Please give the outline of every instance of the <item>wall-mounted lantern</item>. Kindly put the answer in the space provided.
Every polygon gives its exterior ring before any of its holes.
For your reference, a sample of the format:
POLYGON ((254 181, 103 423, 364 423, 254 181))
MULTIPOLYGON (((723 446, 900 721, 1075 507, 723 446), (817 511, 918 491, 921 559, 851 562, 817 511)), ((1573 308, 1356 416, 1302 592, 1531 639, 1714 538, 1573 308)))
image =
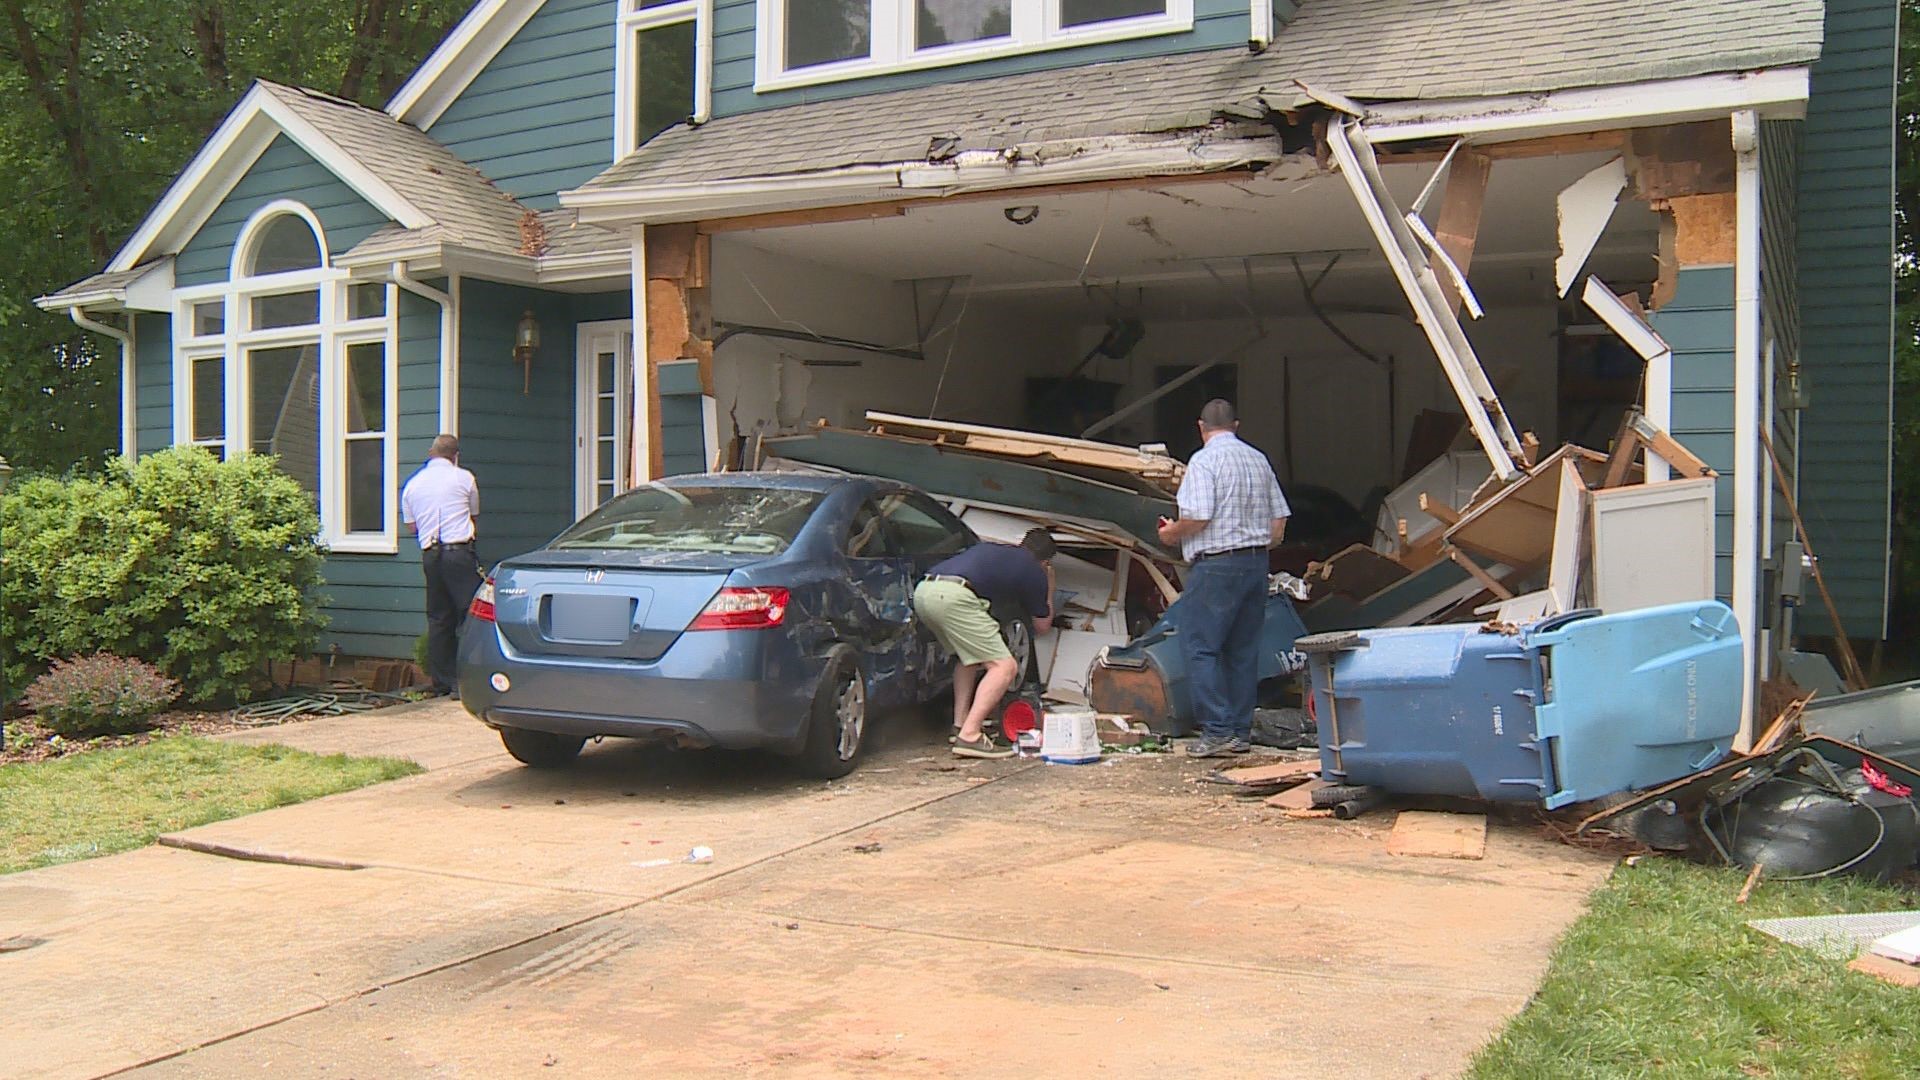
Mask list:
POLYGON ((530 308, 524 312, 516 328, 513 352, 514 360, 523 367, 523 396, 530 391, 530 370, 532 361, 539 348, 540 340, 540 328, 530 308))

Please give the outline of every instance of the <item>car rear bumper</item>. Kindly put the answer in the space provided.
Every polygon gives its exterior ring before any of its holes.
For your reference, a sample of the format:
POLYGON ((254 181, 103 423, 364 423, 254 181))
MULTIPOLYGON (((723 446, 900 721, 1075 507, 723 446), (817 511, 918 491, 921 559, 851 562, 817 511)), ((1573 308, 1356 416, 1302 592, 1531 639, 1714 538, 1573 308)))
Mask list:
POLYGON ((570 735, 668 739, 692 746, 797 752, 801 746, 814 690, 825 664, 802 656, 784 638, 761 632, 711 632, 684 636, 658 660, 646 662, 513 655, 490 624, 472 623, 463 637, 459 677, 462 702, 470 713, 489 725, 570 735), (504 676, 508 690, 495 690, 494 676, 504 676))

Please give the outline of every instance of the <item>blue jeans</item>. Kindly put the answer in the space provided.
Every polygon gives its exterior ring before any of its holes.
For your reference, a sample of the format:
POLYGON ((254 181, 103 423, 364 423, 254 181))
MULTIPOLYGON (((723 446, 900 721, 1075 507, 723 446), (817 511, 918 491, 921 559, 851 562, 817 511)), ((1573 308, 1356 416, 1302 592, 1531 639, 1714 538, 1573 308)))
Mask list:
POLYGON ((1203 734, 1215 740, 1250 736, 1257 695, 1259 648, 1267 597, 1267 552, 1250 551, 1204 558, 1193 564, 1180 603, 1178 630, 1195 719, 1203 734))

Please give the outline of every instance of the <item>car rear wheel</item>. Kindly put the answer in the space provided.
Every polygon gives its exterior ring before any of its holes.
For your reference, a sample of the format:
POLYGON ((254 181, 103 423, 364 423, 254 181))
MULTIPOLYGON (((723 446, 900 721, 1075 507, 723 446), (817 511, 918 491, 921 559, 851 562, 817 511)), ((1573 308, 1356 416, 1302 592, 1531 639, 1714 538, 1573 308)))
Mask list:
POLYGON ((1034 638, 1030 622, 1022 616, 1006 619, 1001 625, 1002 635, 1017 666, 1016 676, 1009 690, 1014 693, 1027 686, 1030 678, 1034 678, 1036 670, 1034 638))
POLYGON ((864 681, 851 651, 841 647, 831 658, 817 688, 810 711, 806 741, 799 758, 800 769, 808 775, 825 780, 847 775, 855 769, 865 748, 868 722, 868 701, 864 681))
POLYGON ((529 767, 546 769, 565 767, 580 754, 585 738, 513 728, 500 728, 500 733, 503 744, 511 756, 529 767))

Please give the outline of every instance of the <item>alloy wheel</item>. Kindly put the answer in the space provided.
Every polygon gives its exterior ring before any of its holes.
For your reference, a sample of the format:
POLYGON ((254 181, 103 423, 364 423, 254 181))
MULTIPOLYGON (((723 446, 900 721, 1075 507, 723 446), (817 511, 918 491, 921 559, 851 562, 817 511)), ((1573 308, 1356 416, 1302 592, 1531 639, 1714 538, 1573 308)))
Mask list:
POLYGON ((857 754, 863 737, 866 708, 865 691, 862 681, 857 672, 849 672, 835 698, 835 710, 839 731, 838 754, 841 760, 850 760, 857 754))

